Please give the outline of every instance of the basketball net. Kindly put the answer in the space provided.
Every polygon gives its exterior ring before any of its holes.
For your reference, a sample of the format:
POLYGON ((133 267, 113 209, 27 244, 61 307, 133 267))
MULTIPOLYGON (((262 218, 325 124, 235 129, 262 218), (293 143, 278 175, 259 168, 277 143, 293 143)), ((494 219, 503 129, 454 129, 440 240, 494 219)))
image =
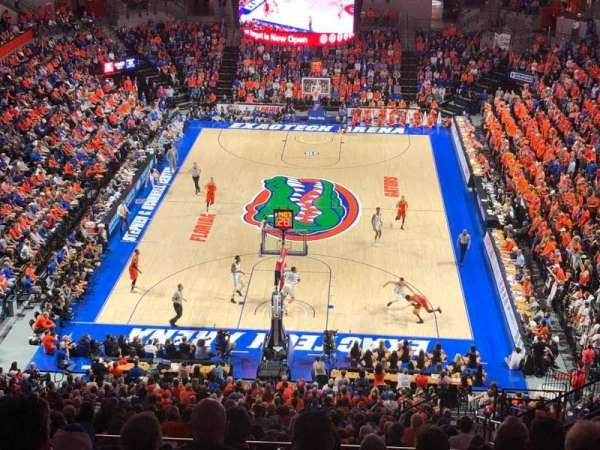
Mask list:
POLYGON ((278 287, 278 291, 282 291, 284 284, 284 277, 286 261, 288 255, 288 251, 286 247, 282 247, 280 255, 278 259, 277 263, 280 263, 280 278, 278 287))
POLYGON ((321 89, 319 85, 316 85, 313 90, 312 93, 313 101, 314 103, 318 103, 320 98, 321 93, 321 89))

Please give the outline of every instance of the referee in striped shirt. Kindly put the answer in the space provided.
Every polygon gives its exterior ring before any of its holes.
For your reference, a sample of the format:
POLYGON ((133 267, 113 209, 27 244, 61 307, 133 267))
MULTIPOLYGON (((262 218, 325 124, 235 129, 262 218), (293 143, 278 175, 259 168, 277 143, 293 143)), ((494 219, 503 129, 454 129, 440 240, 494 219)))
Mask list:
POLYGON ((176 314, 169 322, 172 327, 177 327, 176 323, 181 317, 183 313, 183 309, 182 302, 187 301, 183 296, 183 285, 178 283, 177 289, 173 295, 171 300, 172 300, 173 307, 176 314))
POLYGON ((469 234, 465 228, 462 232, 458 237, 457 244, 460 250, 460 256, 459 265, 462 266, 464 262, 465 255, 470 247, 471 243, 471 238, 469 234))

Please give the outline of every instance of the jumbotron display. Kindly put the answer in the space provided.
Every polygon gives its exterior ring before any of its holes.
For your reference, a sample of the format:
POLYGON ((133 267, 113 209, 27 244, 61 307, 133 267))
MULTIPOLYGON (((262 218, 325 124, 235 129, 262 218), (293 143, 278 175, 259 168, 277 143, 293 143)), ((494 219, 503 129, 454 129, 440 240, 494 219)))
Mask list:
POLYGON ((354 0, 240 0, 239 12, 240 22, 245 35, 250 38, 268 43, 286 45, 333 45, 345 42, 353 37, 354 17, 354 0))

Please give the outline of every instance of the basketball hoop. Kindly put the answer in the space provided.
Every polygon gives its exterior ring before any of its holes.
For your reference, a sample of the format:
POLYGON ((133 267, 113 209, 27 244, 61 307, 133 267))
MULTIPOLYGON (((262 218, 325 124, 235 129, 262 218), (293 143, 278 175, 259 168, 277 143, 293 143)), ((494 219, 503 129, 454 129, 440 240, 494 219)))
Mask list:
POLYGON ((307 235, 305 231, 295 229, 283 230, 271 227, 261 229, 261 233, 260 252, 260 256, 280 256, 284 248, 287 253, 286 256, 306 256, 308 252, 307 235))
POLYGON ((313 77, 303 77, 301 82, 302 92, 302 96, 310 96, 313 100, 317 101, 321 96, 327 96, 331 95, 331 78, 313 77))

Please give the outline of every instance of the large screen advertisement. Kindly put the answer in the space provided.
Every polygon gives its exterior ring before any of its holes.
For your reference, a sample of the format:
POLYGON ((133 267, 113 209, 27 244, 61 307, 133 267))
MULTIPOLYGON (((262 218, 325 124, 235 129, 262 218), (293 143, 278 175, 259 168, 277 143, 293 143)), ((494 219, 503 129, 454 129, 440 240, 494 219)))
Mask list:
POLYGON ((354 15, 354 0, 240 0, 239 9, 240 23, 247 37, 271 43, 305 45, 314 45, 335 44, 345 42, 353 37, 354 15))

